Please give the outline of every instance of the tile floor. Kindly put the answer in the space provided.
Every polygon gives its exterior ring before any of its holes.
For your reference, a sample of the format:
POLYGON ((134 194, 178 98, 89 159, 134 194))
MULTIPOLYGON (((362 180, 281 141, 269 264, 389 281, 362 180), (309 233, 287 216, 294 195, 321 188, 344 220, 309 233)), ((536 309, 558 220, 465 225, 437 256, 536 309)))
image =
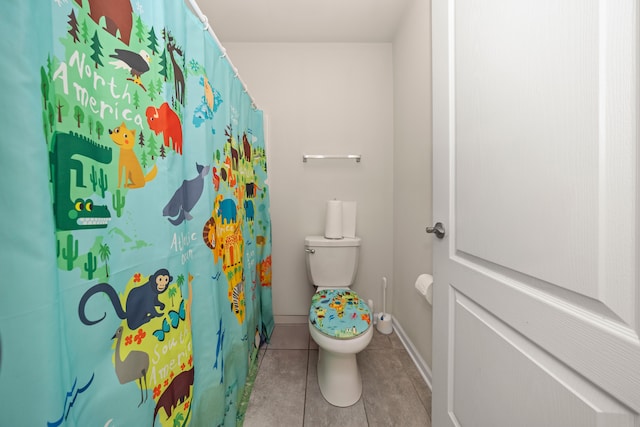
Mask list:
POLYGON ((350 427, 431 426, 431 392, 396 334, 384 335, 376 331, 370 345, 357 356, 363 383, 363 395, 357 403, 347 408, 338 408, 327 403, 321 395, 316 376, 316 366, 318 355, 318 347, 310 337, 307 324, 277 324, 270 343, 261 349, 258 372, 244 421, 244 427, 302 427, 331 426, 350 427))

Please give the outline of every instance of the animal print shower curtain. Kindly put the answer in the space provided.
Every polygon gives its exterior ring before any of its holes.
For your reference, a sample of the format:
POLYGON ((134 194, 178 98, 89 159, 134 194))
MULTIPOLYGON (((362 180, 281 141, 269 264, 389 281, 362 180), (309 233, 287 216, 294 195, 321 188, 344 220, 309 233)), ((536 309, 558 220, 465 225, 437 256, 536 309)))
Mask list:
POLYGON ((36 0, 3 3, 0 21, 0 83, 3 91, 0 184, 2 282, 0 293, 0 426, 204 426, 235 425, 242 419, 248 379, 260 345, 272 332, 271 289, 271 237, 266 159, 262 112, 256 109, 220 48, 182 0, 36 0))

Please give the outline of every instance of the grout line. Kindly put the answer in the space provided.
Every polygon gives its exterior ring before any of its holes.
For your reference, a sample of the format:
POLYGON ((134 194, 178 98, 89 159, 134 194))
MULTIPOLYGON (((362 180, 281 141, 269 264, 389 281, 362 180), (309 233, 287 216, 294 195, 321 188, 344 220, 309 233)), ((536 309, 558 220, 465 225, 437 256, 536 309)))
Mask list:
POLYGON ((308 348, 307 349, 307 366, 305 378, 305 388, 304 399, 303 410, 301 426, 304 427, 304 422, 306 413, 307 405, 307 391, 309 380, 309 370, 310 356, 310 352, 308 348))
MULTIPOLYGON (((311 403, 307 400, 311 397, 308 395, 309 379, 309 375, 311 371, 311 351, 320 352, 317 348, 311 349, 312 339, 310 335, 306 348, 297 348, 277 349, 267 347, 265 350, 265 357, 268 351, 272 355, 274 351, 289 350, 297 351, 306 350, 307 354, 307 362, 304 381, 304 393, 302 413, 302 418, 299 425, 301 427, 305 427, 305 418, 307 409, 311 410, 312 406, 306 406, 311 403)), ((377 358, 382 356, 386 353, 396 356, 402 353, 406 353, 410 364, 415 363, 401 339, 400 340, 402 345, 397 348, 393 347, 393 343, 390 336, 386 336, 379 342, 385 346, 374 349, 365 348, 365 352, 371 352, 371 357, 377 358)), ((421 400, 417 389, 420 378, 416 377, 416 382, 413 381, 413 377, 404 368, 401 376, 407 377, 411 384, 416 399, 426 412, 430 423, 432 415, 426 405, 426 403, 421 400)), ((364 397, 367 391, 363 389, 363 395, 361 396, 362 404, 365 416, 364 420, 367 426, 371 426, 375 421, 375 406, 369 409, 364 397), (374 412, 369 414, 372 410, 374 412)), ((405 361, 404 356, 400 361, 405 361)), ((394 334, 398 335, 396 330, 394 334)), ((359 368, 361 363, 358 363, 359 368)))
POLYGON ((360 399, 362 400, 363 407, 365 415, 365 420, 368 426, 370 425, 369 420, 369 415, 368 413, 366 401, 364 397, 364 395, 365 391, 363 387, 363 391, 360 399))

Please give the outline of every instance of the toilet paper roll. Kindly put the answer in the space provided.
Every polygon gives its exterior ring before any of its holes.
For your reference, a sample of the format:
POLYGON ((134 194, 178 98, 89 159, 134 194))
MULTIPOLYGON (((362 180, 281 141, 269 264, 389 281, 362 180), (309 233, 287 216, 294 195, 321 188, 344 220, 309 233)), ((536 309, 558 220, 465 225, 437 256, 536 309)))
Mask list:
POLYGON ((342 233, 344 237, 355 238, 356 236, 356 215, 357 205, 356 201, 342 201, 342 210, 343 214, 342 225, 342 233))
POLYGON ((415 283, 415 287, 418 292, 426 299, 429 304, 432 304, 433 297, 432 296, 433 279, 432 275, 426 274, 422 274, 418 276, 418 277, 415 283))
POLYGON ((342 202, 338 200, 327 200, 326 212, 325 233, 325 237, 329 239, 343 239, 342 226, 342 219, 343 215, 342 208, 342 202))

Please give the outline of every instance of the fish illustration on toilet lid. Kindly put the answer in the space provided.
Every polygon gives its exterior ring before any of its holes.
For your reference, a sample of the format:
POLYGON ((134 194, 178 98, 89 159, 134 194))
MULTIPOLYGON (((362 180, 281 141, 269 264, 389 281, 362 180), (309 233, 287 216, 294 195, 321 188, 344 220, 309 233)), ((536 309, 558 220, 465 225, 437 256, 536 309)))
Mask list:
POLYGON ((345 339, 354 338, 367 331, 371 323, 371 314, 368 306, 359 297, 355 291, 348 289, 325 289, 314 294, 312 298, 310 310, 310 322, 321 332, 333 338, 345 339))

